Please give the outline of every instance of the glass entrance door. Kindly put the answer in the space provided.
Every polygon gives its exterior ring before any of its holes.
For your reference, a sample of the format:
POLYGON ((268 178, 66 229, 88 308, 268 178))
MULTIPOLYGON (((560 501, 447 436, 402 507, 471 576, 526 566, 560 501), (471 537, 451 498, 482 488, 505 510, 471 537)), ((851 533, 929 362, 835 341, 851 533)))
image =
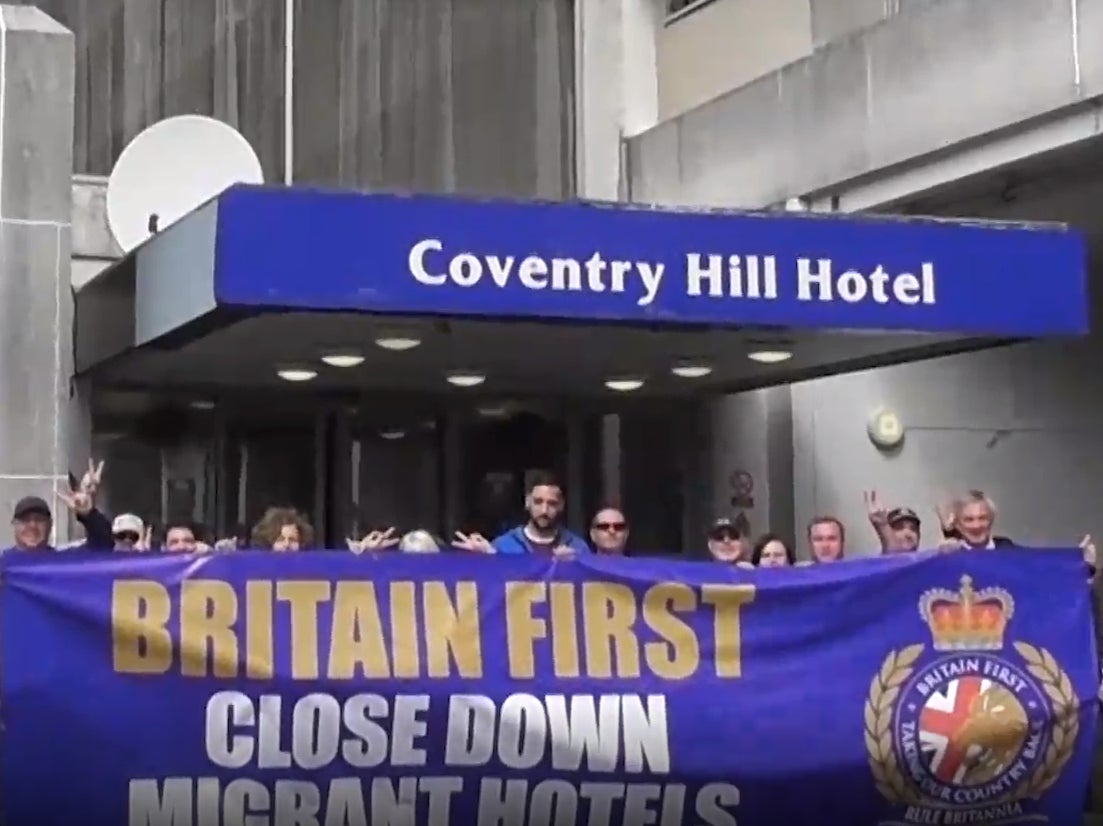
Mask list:
POLYGON ((224 495, 219 498, 223 513, 224 532, 247 542, 252 527, 269 507, 291 507, 304 514, 317 531, 321 520, 316 501, 317 460, 314 421, 308 420, 297 425, 284 424, 266 425, 231 424, 227 433, 224 461, 226 468, 224 495))
POLYGON ((191 522, 202 528, 207 539, 235 536, 247 543, 251 528, 269 506, 295 507, 317 527, 324 526, 324 508, 319 506, 325 491, 317 484, 326 458, 320 450, 326 417, 306 399, 296 405, 285 399, 250 398, 226 399, 216 406, 161 405, 142 413, 94 418, 94 443, 97 457, 106 460, 107 473, 103 503, 112 513, 134 512, 158 529, 169 521, 191 522))
POLYGON ((348 514, 343 520, 347 536, 361 537, 370 531, 394 528, 399 534, 420 528, 440 536, 443 531, 441 485, 442 461, 438 421, 434 419, 413 419, 401 425, 361 423, 354 428, 348 449, 351 492, 348 514))
POLYGON ((460 480, 461 505, 459 509, 459 529, 479 532, 486 536, 494 536, 519 524, 524 518, 524 496, 532 475, 539 471, 550 472, 566 486, 571 473, 570 450, 571 432, 563 418, 525 411, 503 418, 473 418, 462 423, 460 444, 462 452, 460 480))

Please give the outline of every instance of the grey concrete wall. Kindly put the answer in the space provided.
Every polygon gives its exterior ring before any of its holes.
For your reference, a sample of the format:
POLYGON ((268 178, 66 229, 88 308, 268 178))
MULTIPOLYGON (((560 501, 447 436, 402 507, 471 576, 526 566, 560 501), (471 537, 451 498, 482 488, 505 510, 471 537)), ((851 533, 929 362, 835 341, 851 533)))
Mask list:
POLYGON ((913 0, 884 22, 833 42, 809 56, 640 135, 628 141, 629 182, 633 201, 756 208, 827 188, 891 166, 905 163, 951 146, 1081 104, 1103 93, 1103 53, 1096 46, 1103 37, 1103 4, 1093 0, 913 0))
MULTIPOLYGON (((389 188, 551 197, 570 196, 573 184, 573 21, 570 0, 536 0, 520 3, 479 0, 325 0, 298 0, 295 5, 293 148, 295 181, 362 188, 389 188)), ((40 6, 76 33, 77 81, 75 137, 77 172, 106 175, 127 143, 144 128, 168 116, 191 113, 211 115, 239 129, 257 151, 268 180, 282 181, 285 166, 284 3, 279 0, 149 0, 22 0, 40 6)))
MULTIPOLYGON (((0 334, 0 514, 6 520, 16 499, 34 493, 57 505, 53 491, 66 477, 80 448, 72 438, 81 432, 79 407, 71 400, 72 346, 72 294, 70 279, 72 187, 72 133, 74 90, 74 42, 71 33, 45 14, 28 6, 0 6, 0 59, 2 63, 0 101, 0 334)), ((69 524, 54 507, 59 540, 68 538, 69 524)))
MULTIPOLYGON (((1103 401, 1103 304, 1095 303, 1091 322, 1094 333, 1085 339, 1042 342, 820 379, 783 388, 740 394, 716 403, 715 430, 724 434, 716 443, 715 460, 721 469, 748 463, 768 480, 770 526, 783 531, 795 529, 801 546, 801 528, 815 513, 834 513, 848 525, 850 551, 856 555, 877 551, 877 540, 867 523, 861 492, 875 488, 888 503, 912 506, 932 525, 934 503, 972 486, 988 491, 998 503, 1000 530, 1025 543, 1076 543, 1086 533, 1103 536, 1103 519, 1098 504, 1103 488, 1103 422, 1096 413, 1103 401), (866 434, 867 419, 880 406, 894 410, 908 429, 903 447, 889 454, 876 449, 866 434), (784 440, 784 409, 778 408, 772 420, 766 393, 791 393, 788 455, 776 445, 784 440), (792 495, 792 517, 787 519, 773 504, 777 497, 792 495)), ((1087 232, 1093 252, 1091 292, 1103 286, 1103 220, 1095 206, 1103 197, 1103 175, 1083 164, 1063 166, 1060 158, 1050 157, 1050 168, 1037 170, 1038 180, 1025 179, 1009 193, 994 176, 990 188, 964 190, 958 198, 926 202, 922 211, 1010 220, 1050 220, 1070 222, 1087 232)))
POLYGON ((108 227, 106 207, 106 177, 79 175, 72 178, 72 250, 75 258, 113 260, 121 256, 121 252, 108 227))
POLYGON ((730 90, 811 53, 813 49, 810 0, 715 0, 662 25, 657 32, 656 64, 659 94, 659 117, 664 120, 681 114, 730 90))
POLYGON ((673 15, 655 29, 661 119, 671 118, 795 61, 810 56, 814 50, 901 13, 909 13, 935 0, 715 0, 673 15))
POLYGON ((668 18, 655 29, 660 119, 674 117, 812 53, 815 49, 930 0, 714 0, 668 18))
POLYGON ((1098 506, 1103 472, 1103 426, 1095 412, 1103 393, 1098 367, 1103 350, 1103 338, 1097 336, 1084 342, 1035 344, 817 380, 793 386, 796 515, 801 522, 820 512, 836 514, 850 527, 855 554, 877 552, 876 538, 867 521, 861 492, 873 488, 891 505, 910 505, 922 516, 927 538, 935 537, 935 504, 971 487, 986 491, 997 501, 999 530, 1026 544, 1075 546, 1084 534, 1103 535, 1103 519, 1098 506), (904 446, 888 455, 871 444, 865 429, 869 416, 881 405, 895 410, 907 428, 904 446))
POLYGON ((106 213, 106 178, 101 176, 89 176, 79 175, 73 177, 72 192, 71 233, 71 282, 75 291, 80 289, 121 256, 121 251, 109 229, 106 213))
POLYGON ((414 0, 330 0, 297 3, 295 109, 296 180, 363 187, 551 198, 573 195, 573 11, 568 0, 509 2, 414 0))
POLYGON ((809 0, 813 45, 818 48, 851 33, 875 24, 897 12, 899 8, 899 0, 809 0))
MULTIPOLYGON (((1077 543, 1085 533, 1103 537, 1103 516, 1098 505, 1103 486, 1103 422, 1095 412, 1103 401, 1103 375, 1098 366, 1103 355, 1103 304, 1092 305, 1092 335, 1082 339, 1041 342, 822 379, 792 386, 796 515, 800 521, 817 512, 835 513, 855 527, 856 551, 873 549, 876 538, 866 526, 861 490, 875 487, 891 502, 910 505, 930 521, 936 499, 970 487, 984 489, 997 501, 1001 531, 1026 543, 1077 543), (895 410, 907 429, 903 448, 888 455, 875 449, 864 431, 869 415, 882 405, 895 410)), ((1098 171, 1072 165, 1059 175, 1056 160, 1033 188, 1025 180, 1009 199, 997 190, 988 195, 947 201, 938 213, 971 214, 1000 219, 1054 220, 1072 223, 1087 233, 1092 251, 1090 291, 1096 295, 1103 284, 1103 220, 1095 206, 1103 196, 1103 178, 1098 171)))

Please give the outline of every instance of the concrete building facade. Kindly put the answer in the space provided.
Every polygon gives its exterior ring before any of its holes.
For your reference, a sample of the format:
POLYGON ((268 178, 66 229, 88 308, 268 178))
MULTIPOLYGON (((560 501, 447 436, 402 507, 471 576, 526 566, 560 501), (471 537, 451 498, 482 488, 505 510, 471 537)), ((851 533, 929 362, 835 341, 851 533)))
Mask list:
MULTIPOLYGON (((8 346, 0 375, 6 388, 24 387, 26 364, 48 366, 60 415, 51 424, 28 406, 0 462, 15 492, 26 478, 53 480, 91 451, 122 451, 115 464, 140 476, 164 461, 149 451, 89 442, 90 408, 69 368, 68 283, 77 290, 120 254, 105 224, 104 178, 127 140, 160 117, 185 112, 210 113, 238 127, 258 150, 269 179, 350 186, 753 208, 777 206, 795 198, 811 210, 866 210, 1067 220, 1098 236, 1095 203, 1103 64, 1088 45, 1103 29, 1103 4, 1091 0, 757 0, 541 0, 524 13, 488 14, 476 3, 334 3, 321 12, 311 4, 212 0, 145 4, 40 0, 41 13, 24 6, 4 7, 6 61, 23 59, 24 43, 44 44, 32 101, 11 93, 0 106, 30 106, 8 124, 48 123, 37 134, 74 135, 74 142, 36 143, 37 180, 63 181, 69 210, 44 207, 50 187, 18 188, 34 205, 0 211, 30 236, 54 227, 56 248, 72 252, 34 269, 33 290, 54 309, 48 336, 8 346), (481 91, 507 80, 509 93, 488 97, 481 91)), ((1103 466, 1103 434, 1091 410, 1103 395, 1094 336, 1085 341, 1032 344, 743 393, 708 404, 683 468, 687 525, 728 509, 734 471, 748 471, 757 483, 752 525, 799 534, 811 515, 829 511, 860 527, 865 487, 923 510, 965 484, 989 490, 1001 507, 1002 528, 1025 541, 1060 541, 1103 530, 1094 504, 1096 469, 1103 466), (895 409, 909 430, 904 448, 890 456, 876 450, 865 436, 866 419, 881 406, 895 409)), ((35 168, 18 155, 8 180, 35 168)), ((12 295, 27 285, 11 274, 4 288, 12 295)), ((857 529, 855 551, 871 544, 857 529)), ((4 140, 4 163, 18 140, 4 140)), ((3 83, 20 82, 14 67, 3 83)))
MULTIPOLYGON (((866 210, 973 217, 1063 220, 1086 231, 1097 249, 1101 122, 1099 106, 1103 66, 1094 47, 1103 24, 1103 5, 1093 0, 873 0, 869 2, 720 0, 691 3, 583 0, 582 77, 579 98, 581 194, 653 203, 767 209, 797 198, 808 209, 844 212, 866 210), (619 56, 606 49, 600 39, 609 30, 621 31, 619 56), (606 137, 618 131, 626 138, 616 163, 606 137), (599 62, 617 83, 594 82, 599 62)), ((861 492, 872 488, 933 518, 934 502, 965 486, 988 490, 1000 507, 1000 527, 1025 542, 1077 542, 1084 533, 1101 532, 1098 471, 1103 465, 1103 432, 1093 411, 1103 393, 1103 381, 1095 367, 1102 344, 1098 333, 1083 341, 1037 343, 824 379, 730 397, 713 405, 718 444, 713 472, 714 506, 724 507, 723 481, 733 468, 748 468, 767 481, 770 513, 791 512, 797 539, 814 513, 833 513, 855 527, 854 551, 869 550, 861 492), (876 450, 864 433, 870 413, 882 406, 895 410, 908 428, 905 446, 890 455, 876 450), (791 440, 776 438, 776 428, 791 429, 791 440)))
MULTIPOLYGON (((38 0, 11 11, 53 20, 70 30, 67 72, 76 82, 65 103, 72 126, 59 126, 58 135, 73 135, 70 156, 51 159, 72 181, 73 244, 66 277, 78 291, 121 256, 107 223, 105 190, 109 173, 124 148, 144 127, 179 113, 210 115, 238 129, 256 150, 268 182, 558 200, 574 196, 574 16, 568 0, 543 0, 534 4, 439 3, 434 0, 329 2, 226 0, 85 3, 80 0, 38 0)), ((162 516, 173 509, 172 479, 187 487, 185 512, 199 519, 212 510, 213 481, 236 482, 248 444, 221 444, 208 432, 197 434, 194 443, 168 445, 139 431, 148 406, 117 393, 106 413, 89 383, 81 381, 81 407, 93 430, 65 461, 78 468, 88 452, 107 458, 110 468, 103 496, 108 505, 162 516)), ((311 457, 306 455, 301 484, 286 487, 299 456, 278 462, 279 444, 267 444, 252 453, 250 492, 219 493, 219 510, 252 512, 264 502, 294 494, 309 497, 319 484, 311 457)), ((398 479, 425 460, 410 439, 405 445, 379 445, 379 455, 364 456, 398 479)), ((370 499, 380 492, 367 475, 359 492, 370 499)), ((304 413, 308 454, 313 419, 304 413)))
MULTIPOLYGON (((790 203, 825 212, 875 211, 1068 221, 1089 233, 1096 262, 1103 226, 1096 207, 1103 195, 1103 51, 1103 0, 537 0, 532 3, 417 0, 155 0, 39 0, 0 6, 0 407, 0 508, 31 492, 47 497, 91 456, 107 456, 128 508, 164 514, 173 495, 166 473, 199 479, 206 454, 119 438, 96 424, 91 388, 74 378, 73 296, 120 256, 105 216, 105 178, 127 141, 158 119, 181 113, 210 114, 238 128, 256 148, 270 181, 556 199, 578 197, 684 206, 768 208, 790 203)), ((754 480, 751 526, 800 536, 813 514, 833 513, 852 526, 853 551, 869 551, 861 493, 867 488, 933 517, 933 504, 964 487, 981 487, 997 500, 1001 531, 1025 542, 1077 542, 1083 533, 1103 534, 1098 502, 1103 465, 1101 333, 1083 340, 1026 344, 741 393, 705 404, 677 424, 685 436, 665 464, 645 461, 663 424, 646 419, 602 422, 601 445, 636 446, 609 456, 623 482, 610 488, 644 524, 655 502, 672 498, 666 481, 654 486, 648 474, 665 467, 680 478, 680 537, 690 542, 710 517, 726 514, 743 474, 754 480), (897 412, 908 431, 902 448, 879 452, 866 436, 867 419, 884 407, 897 412)), ((394 470, 414 468, 418 457, 390 447, 394 470)), ((666 523, 649 526, 654 537, 672 536, 666 523)), ((59 519, 58 540, 68 539, 72 526, 59 519)), ((569 464, 584 475, 577 452, 569 464)))

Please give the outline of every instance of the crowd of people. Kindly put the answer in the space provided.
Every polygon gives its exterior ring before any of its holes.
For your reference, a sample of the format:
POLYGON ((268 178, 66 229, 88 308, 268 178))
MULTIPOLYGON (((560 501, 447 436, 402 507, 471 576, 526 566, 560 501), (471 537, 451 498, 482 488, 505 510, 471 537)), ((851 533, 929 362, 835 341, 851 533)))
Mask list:
MULTIPOLYGON (((193 523, 169 521, 155 536, 153 528, 137 514, 123 513, 111 519, 95 506, 105 467, 91 461, 85 474, 72 487, 58 491, 58 497, 84 528, 85 539, 59 549, 50 543, 54 528, 52 507, 41 497, 23 497, 13 511, 13 551, 53 551, 81 547, 89 550, 203 553, 248 549, 293 552, 315 548, 313 527, 304 515, 289 507, 270 507, 253 528, 246 543, 236 537, 207 541, 202 529, 193 523)), ((524 522, 492 539, 477 533, 457 532, 447 541, 422 528, 402 533, 395 526, 347 539, 348 549, 355 553, 389 551, 421 553, 453 550, 507 555, 536 554, 559 557, 591 554, 624 555, 630 547, 630 522, 624 511, 614 504, 599 508, 590 519, 588 537, 579 536, 563 525, 565 497, 562 486, 551 474, 535 474, 527 485, 524 522)), ((870 525, 883 553, 905 553, 927 548, 945 551, 1013 547, 1012 539, 995 534, 996 507, 984 492, 972 489, 953 502, 936 510, 935 536, 924 539, 919 514, 909 507, 887 507, 874 491, 864 494, 870 525)), ((777 533, 767 533, 756 538, 744 535, 738 519, 717 518, 704 538, 712 560, 745 568, 761 568, 832 563, 847 559, 847 528, 839 518, 823 514, 812 519, 806 529, 806 555, 798 554, 795 544, 777 533)), ((1079 542, 1094 577, 1097 551, 1090 535, 1079 542)))
MULTIPOLYGON (((421 528, 403 533, 392 527, 347 540, 348 549, 356 554, 383 552, 428 553, 450 551, 512 555, 537 554, 552 557, 574 557, 591 554, 621 556, 630 552, 631 526, 626 513, 615 504, 599 508, 591 517, 587 538, 568 530, 562 522, 565 502, 563 487, 552 475, 534 474, 526 489, 524 522, 492 539, 477 533, 456 532, 448 542, 421 528)), ((74 487, 58 492, 58 498, 84 527, 85 539, 71 546, 104 551, 190 553, 232 552, 241 548, 295 553, 314 548, 314 530, 304 515, 289 507, 271 507, 255 525, 246 544, 233 537, 205 543, 201 527, 183 522, 167 522, 155 536, 152 527, 136 514, 123 513, 110 519, 95 506, 104 468, 102 463, 90 467, 74 487)), ((1015 547, 1013 539, 995 533, 997 510, 991 499, 980 490, 970 490, 948 505, 934 509, 934 535, 924 538, 922 520, 914 508, 886 506, 874 491, 865 493, 866 510, 873 535, 884 554, 909 553, 924 549, 951 551, 1015 547)), ((804 555, 798 555, 796 545, 774 532, 749 538, 741 528, 744 519, 717 518, 704 538, 713 561, 745 568, 769 568, 838 563, 847 559, 848 528, 835 516, 821 514, 806 525, 804 555)), ((53 514, 46 500, 30 495, 17 502, 12 519, 14 544, 8 551, 35 552, 66 550, 52 546, 53 514)), ((1080 542, 1090 581, 1095 579, 1096 549, 1089 535, 1080 542)), ((1103 685, 1098 697, 1103 703, 1103 685)))

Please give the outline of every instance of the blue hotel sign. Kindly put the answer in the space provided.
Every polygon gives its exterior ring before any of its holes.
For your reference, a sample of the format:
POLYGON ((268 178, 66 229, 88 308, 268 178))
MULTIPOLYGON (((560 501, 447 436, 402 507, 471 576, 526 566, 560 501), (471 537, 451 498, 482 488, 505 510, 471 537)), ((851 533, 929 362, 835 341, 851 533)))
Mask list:
POLYGON ((220 304, 291 309, 662 324, 885 330, 1022 337, 1087 333, 1086 250, 1080 234, 1055 225, 993 224, 916 219, 667 211, 613 205, 520 203, 240 187, 220 198, 215 273, 216 293, 220 304))

